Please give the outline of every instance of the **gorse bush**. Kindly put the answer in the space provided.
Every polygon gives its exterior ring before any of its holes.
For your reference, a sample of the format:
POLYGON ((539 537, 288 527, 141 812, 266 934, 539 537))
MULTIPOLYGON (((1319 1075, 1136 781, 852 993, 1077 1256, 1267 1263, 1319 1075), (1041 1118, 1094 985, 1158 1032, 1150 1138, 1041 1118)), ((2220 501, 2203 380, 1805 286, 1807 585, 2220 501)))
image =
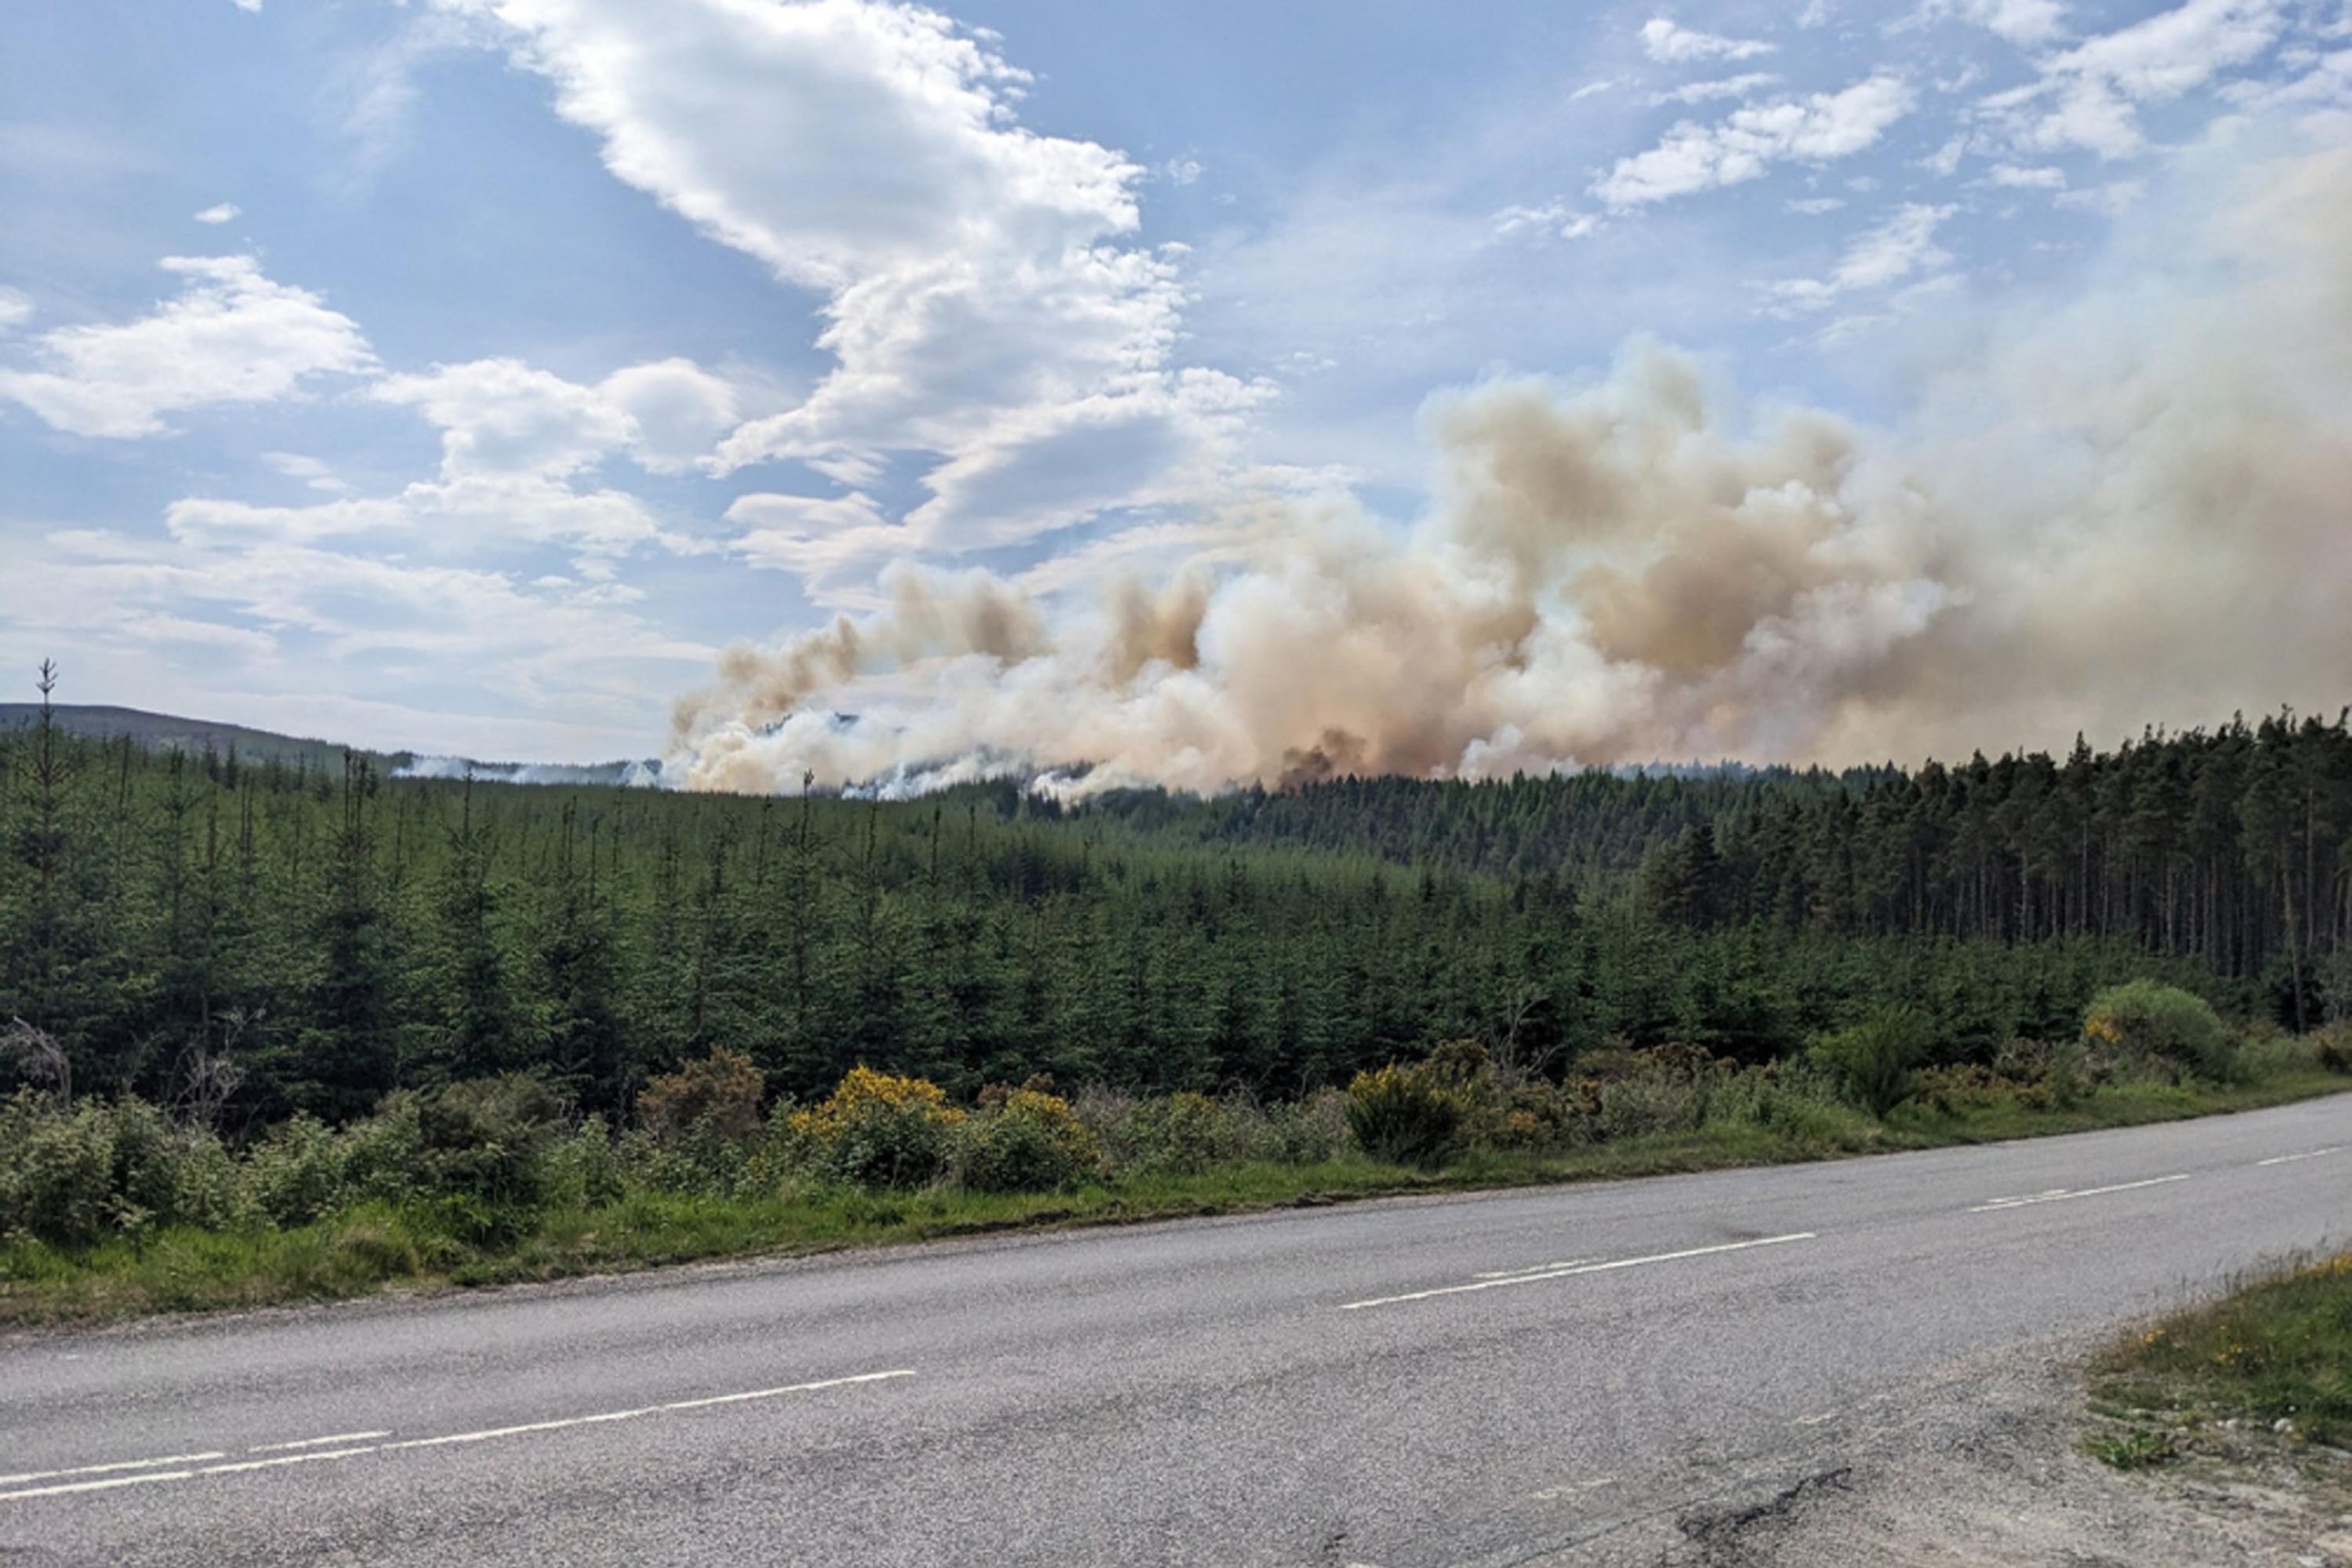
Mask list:
POLYGON ((1102 1152, 1097 1139, 1078 1119, 1069 1101, 1053 1094, 1025 1088, 985 1099, 981 1112, 964 1121, 955 1134, 954 1172, 960 1184, 978 1192, 1053 1191, 1072 1185, 1097 1172, 1102 1152))
POLYGON ((1391 1163, 1434 1166, 1458 1156, 1466 1146, 1470 1107, 1468 1095, 1446 1065, 1391 1065, 1358 1075, 1348 1089, 1347 1119, 1358 1143, 1371 1157, 1391 1163))
POLYGON ((817 1171, 833 1179, 859 1184, 899 1188, 919 1187, 938 1178, 948 1167, 950 1138, 966 1113, 948 1104, 944 1089, 924 1079, 880 1073, 861 1065, 852 1069, 825 1100, 790 1116, 789 1130, 810 1147, 817 1171))
POLYGON ((637 1113, 642 1127, 657 1139, 675 1140, 700 1134, 731 1140, 747 1139, 760 1129, 765 1085, 763 1075, 746 1054, 721 1049, 700 1060, 688 1062, 674 1072, 653 1078, 637 1097, 637 1113))
POLYGON ((1818 1038, 1810 1049, 1811 1060, 1831 1077, 1845 1100, 1882 1119, 1913 1093, 1915 1069, 1927 1059, 1932 1042, 1925 1018, 1910 1009, 1883 1009, 1859 1024, 1818 1038))
POLYGON ((2099 992, 2084 1016, 2082 1038, 2095 1061, 2108 1070, 2130 1076, 2155 1076, 2172 1081, 2192 1077, 2210 1082, 2227 1081, 2234 1075, 2233 1047, 2227 1029, 2210 1005, 2191 993, 2148 980, 2138 980, 2099 992))

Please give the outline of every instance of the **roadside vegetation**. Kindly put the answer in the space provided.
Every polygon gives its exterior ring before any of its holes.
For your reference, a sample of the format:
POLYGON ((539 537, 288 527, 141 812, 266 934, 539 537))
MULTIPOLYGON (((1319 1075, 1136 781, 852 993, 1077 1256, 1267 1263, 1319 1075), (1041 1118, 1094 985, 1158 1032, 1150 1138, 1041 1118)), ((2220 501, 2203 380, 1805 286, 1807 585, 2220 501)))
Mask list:
MULTIPOLYGON (((75 1097, 62 1080, 0 1100, 0 1322, 21 1325, 331 1298, 380 1289, 544 1279, 736 1255, 788 1253, 1020 1227, 1209 1214, 1388 1194, 1634 1175, 1793 1161, 2139 1122, 2262 1105, 2348 1086, 2333 1037, 2236 1034, 2189 994, 2136 983, 2100 994, 2074 1039, 2009 1043, 1985 1061, 1950 1060, 1916 1012, 1885 1010, 1769 1063, 1742 1063, 1689 1045, 1598 1047, 1548 1073, 1465 1039, 1358 1074, 1349 1085, 1286 1100, 1061 1088, 1043 1076, 958 1100, 933 1081, 858 1067, 811 1100, 776 1092, 749 1056, 721 1049, 647 1081, 626 1125, 577 1109, 541 1079, 517 1073, 388 1094, 371 1113, 338 1127, 300 1113, 241 1140, 215 1131, 218 1097, 163 1108, 132 1095, 75 1097)), ((38 1061, 45 1044, 21 1025, 8 1041, 19 1061, 38 1061)))
POLYGON ((2233 1460, 2282 1457, 2315 1462, 2352 1484, 2352 1255, 2305 1263, 2250 1280, 2217 1302, 2177 1315, 2120 1344, 2095 1363, 2091 1383, 2095 1428, 2085 1441, 2091 1452, 2119 1468, 2137 1469, 2200 1457, 2233 1460))

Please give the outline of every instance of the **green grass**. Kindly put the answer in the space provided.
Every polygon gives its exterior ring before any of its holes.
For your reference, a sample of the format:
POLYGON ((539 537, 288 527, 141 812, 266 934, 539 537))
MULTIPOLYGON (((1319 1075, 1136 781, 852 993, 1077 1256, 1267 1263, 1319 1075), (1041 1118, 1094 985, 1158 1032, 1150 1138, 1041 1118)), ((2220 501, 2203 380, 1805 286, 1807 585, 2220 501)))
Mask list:
POLYGON ((2175 1458, 2198 1439, 2229 1430, 2225 1423, 2260 1433, 2285 1422, 2285 1435, 2294 1443, 2352 1450, 2352 1254, 2287 1269, 2244 1284, 2220 1301, 2178 1315, 2117 1346, 2094 1364, 2091 1407, 2102 1425, 2086 1442, 2094 1453, 2124 1468, 2175 1458))
POLYGON ((372 1205, 296 1228, 229 1232, 179 1227, 73 1250, 23 1241, 0 1248, 0 1326, 31 1327, 345 1298, 388 1289, 417 1290, 565 1278, 725 1258, 803 1255, 848 1247, 1055 1227, 1230 1214, 1397 1194, 1552 1184, 1791 1163, 2126 1125, 2253 1108, 2345 1089, 2344 1078, 2296 1071, 2252 1086, 2211 1089, 2130 1088, 2102 1089, 2064 1110, 2016 1106, 1905 1107, 1884 1125, 1856 1111, 1807 1104, 1771 1124, 1719 1121, 1689 1132, 1589 1144, 1554 1154, 1475 1152, 1438 1171, 1413 1170, 1354 1157, 1318 1164, 1231 1163, 1196 1174, 1136 1174, 1055 1194, 982 1194, 947 1188, 897 1194, 809 1184, 732 1198, 638 1188, 610 1204, 531 1215, 500 1239, 464 1235, 445 1206, 372 1205))

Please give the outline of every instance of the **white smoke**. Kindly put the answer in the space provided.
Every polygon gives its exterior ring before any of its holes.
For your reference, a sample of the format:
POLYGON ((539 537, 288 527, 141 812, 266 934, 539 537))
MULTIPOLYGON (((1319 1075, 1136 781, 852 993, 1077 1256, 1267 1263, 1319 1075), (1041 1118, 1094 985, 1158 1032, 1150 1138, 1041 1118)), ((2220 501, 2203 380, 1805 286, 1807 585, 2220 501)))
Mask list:
POLYGON ((587 764, 481 763, 457 755, 420 754, 412 756, 394 771, 393 777, 403 779, 458 780, 545 785, 620 784, 630 787, 656 787, 663 782, 663 764, 654 761, 633 761, 623 763, 587 764))
POLYGON ((1163 582, 1038 596, 995 576, 892 573, 889 606, 771 648, 730 652, 716 686, 680 702, 668 775, 694 787, 754 791, 1029 773, 1066 795, 1140 781, 1200 791, 1349 772, 1474 777, 1669 756, 1840 763, 2116 736, 2285 704, 2330 710, 2352 690, 2352 151, 2248 151, 2243 129, 2142 206, 2074 294, 1982 307, 1954 300, 1948 321, 1911 332, 1912 411, 1892 428, 1864 428, 1811 407, 1742 409, 1681 353, 1636 342, 1604 382, 1576 391, 1535 379, 1495 382, 1433 400, 1425 421, 1438 463, 1432 511, 1408 531, 1386 528, 1342 497, 1318 505, 1242 497, 1197 525, 1215 547, 1163 582))

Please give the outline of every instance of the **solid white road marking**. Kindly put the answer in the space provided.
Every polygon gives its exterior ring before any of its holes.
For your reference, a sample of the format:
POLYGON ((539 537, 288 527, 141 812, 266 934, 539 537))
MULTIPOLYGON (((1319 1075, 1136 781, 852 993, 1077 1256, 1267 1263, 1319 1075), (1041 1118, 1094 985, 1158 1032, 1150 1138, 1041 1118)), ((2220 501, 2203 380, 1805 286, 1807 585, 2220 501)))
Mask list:
POLYGON ((150 1459, 121 1461, 66 1468, 0 1476, 0 1487, 75 1476, 85 1476, 143 1468, 183 1466, 226 1458, 225 1452, 212 1451, 163 1457, 150 1459))
POLYGON ((1969 1212, 1975 1213, 1995 1212, 2042 1204, 2143 1189, 2189 1180, 2191 1173, 2177 1173, 2145 1180, 2081 1190, 2055 1189, 2034 1194, 1995 1199, 1971 1208, 1969 1212))
POLYGON ((787 1394, 913 1376, 912 1369, 897 1369, 541 1422, 394 1442, 326 1448, 317 1445, 386 1436, 385 1432, 357 1433, 256 1447, 248 1452, 261 1453, 275 1449, 300 1449, 269 1458, 218 1463, 197 1462, 225 1459, 225 1453, 211 1452, 0 1478, 1 1484, 138 1468, 143 1473, 0 1492, 0 1501, 100 1490, 151 1482, 184 1480, 205 1476, 239 1473, 401 1450, 473 1442, 772 1398, 787 1394), (181 1466, 176 1468, 146 1468, 159 1466, 181 1466))
POLYGON ((359 1443, 391 1436, 390 1430, 370 1430, 346 1433, 285 1442, 254 1446, 246 1450, 250 1453, 270 1453, 299 1449, 359 1443))
POLYGON ((1342 1304, 1339 1310, 1352 1310, 1600 1272, 1817 1238, 1817 1233, 1796 1233, 1686 1249, 1668 1253, 1567 1267, 1541 1272, 1509 1276, 1342 1304))
POLYGON ((2331 1146, 2324 1148, 2265 1159, 2256 1163, 2258 1167, 2273 1166, 2330 1155, 2343 1152, 2344 1146, 2331 1146))

